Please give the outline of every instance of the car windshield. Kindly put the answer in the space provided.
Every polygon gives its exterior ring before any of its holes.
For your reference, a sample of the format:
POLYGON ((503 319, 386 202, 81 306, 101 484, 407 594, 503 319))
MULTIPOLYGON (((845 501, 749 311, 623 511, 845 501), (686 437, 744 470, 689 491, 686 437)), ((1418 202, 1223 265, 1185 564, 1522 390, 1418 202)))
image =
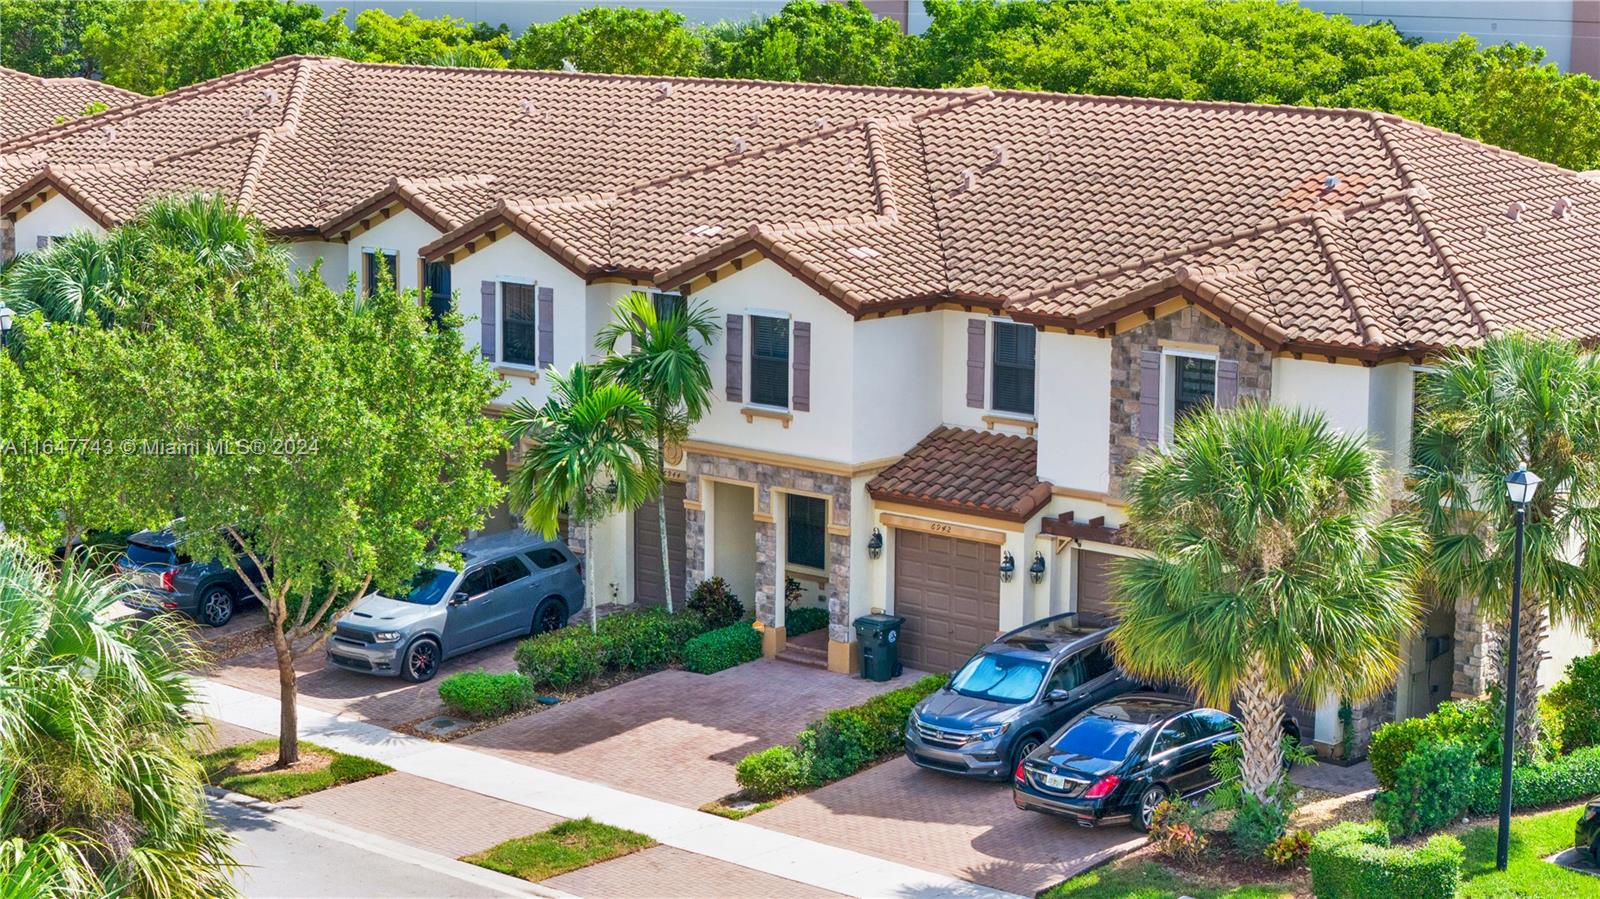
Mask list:
POLYGON ((1056 750, 1069 754, 1111 761, 1117 761, 1126 758, 1132 746, 1147 729, 1145 725, 1133 723, 1129 721, 1090 715, 1067 729, 1059 736, 1053 745, 1056 750))
POLYGON ((417 573, 412 580, 410 590, 404 595, 397 598, 404 602, 425 605, 435 605, 441 600, 457 575, 455 571, 444 569, 428 569, 417 573))
POLYGON ((1019 703, 1032 699, 1044 677, 1046 665, 1041 661, 1000 654, 981 653, 971 659, 954 677, 950 687, 961 695, 1010 703, 1019 703))

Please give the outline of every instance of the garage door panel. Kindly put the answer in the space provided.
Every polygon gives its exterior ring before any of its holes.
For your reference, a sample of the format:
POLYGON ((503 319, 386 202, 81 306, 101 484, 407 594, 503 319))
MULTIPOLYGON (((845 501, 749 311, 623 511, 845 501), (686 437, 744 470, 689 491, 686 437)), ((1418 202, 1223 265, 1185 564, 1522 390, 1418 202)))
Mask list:
POLYGON ((1109 554, 1079 549, 1076 553, 1077 559, 1077 609, 1081 621, 1088 624, 1110 625, 1115 619, 1115 611, 1112 604, 1114 595, 1114 572, 1116 556, 1109 554))
POLYGON ((917 531, 897 530, 895 540, 895 611, 906 619, 900 643, 900 656, 907 666, 933 671, 950 670, 964 662, 975 649, 994 638, 998 625, 999 597, 999 547, 917 531))

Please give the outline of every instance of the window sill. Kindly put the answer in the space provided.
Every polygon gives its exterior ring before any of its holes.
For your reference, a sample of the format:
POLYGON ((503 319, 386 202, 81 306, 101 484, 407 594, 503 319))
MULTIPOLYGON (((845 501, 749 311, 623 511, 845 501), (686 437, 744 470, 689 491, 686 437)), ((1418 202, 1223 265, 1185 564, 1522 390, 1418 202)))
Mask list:
POLYGON ((747 422, 753 422, 756 418, 760 418, 780 421, 785 429, 788 428, 793 418, 792 412, 768 407, 750 406, 743 406, 740 411, 745 418, 747 422))
POLYGON ((1007 426, 1025 429, 1029 436, 1033 436, 1037 426, 1037 420, 1033 418, 1004 414, 987 414, 982 417, 986 427, 991 430, 998 426, 1007 426))
POLYGON ((525 379, 531 384, 536 383, 540 376, 541 368, 513 363, 497 363, 494 367, 495 372, 503 376, 525 379))
POLYGON ((820 586, 826 584, 828 580, 828 574, 824 570, 794 563, 790 563, 786 566, 786 574, 791 574, 801 578, 815 582, 820 586))

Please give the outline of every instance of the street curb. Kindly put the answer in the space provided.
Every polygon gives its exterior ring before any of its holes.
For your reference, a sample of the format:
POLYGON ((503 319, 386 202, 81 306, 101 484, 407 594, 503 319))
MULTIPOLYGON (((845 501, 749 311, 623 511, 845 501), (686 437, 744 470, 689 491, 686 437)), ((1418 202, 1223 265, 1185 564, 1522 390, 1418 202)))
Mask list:
POLYGON ((388 838, 356 829, 324 817, 213 786, 205 786, 205 792, 211 798, 250 809, 285 825, 316 834, 399 861, 417 866, 495 891, 502 895, 538 897, 542 899, 579 899, 573 895, 503 874, 388 838))

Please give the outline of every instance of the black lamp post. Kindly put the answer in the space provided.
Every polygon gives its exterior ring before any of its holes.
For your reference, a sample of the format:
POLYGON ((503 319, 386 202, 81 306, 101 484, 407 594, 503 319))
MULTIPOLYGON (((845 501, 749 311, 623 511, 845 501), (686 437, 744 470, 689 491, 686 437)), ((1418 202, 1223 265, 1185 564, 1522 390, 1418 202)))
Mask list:
POLYGON ((1540 479, 1523 465, 1506 477, 1505 482, 1508 498, 1515 506, 1515 537, 1513 587, 1504 692, 1505 712, 1502 739, 1503 743, 1497 857, 1497 869, 1506 870, 1508 863, 1513 776, 1513 751, 1516 717, 1516 678, 1518 659, 1520 613, 1526 510, 1537 490, 1540 479))
POLYGON ((0 347, 5 347, 8 343, 9 333, 14 323, 15 315, 13 311, 6 305, 4 301, 0 301, 0 347))

